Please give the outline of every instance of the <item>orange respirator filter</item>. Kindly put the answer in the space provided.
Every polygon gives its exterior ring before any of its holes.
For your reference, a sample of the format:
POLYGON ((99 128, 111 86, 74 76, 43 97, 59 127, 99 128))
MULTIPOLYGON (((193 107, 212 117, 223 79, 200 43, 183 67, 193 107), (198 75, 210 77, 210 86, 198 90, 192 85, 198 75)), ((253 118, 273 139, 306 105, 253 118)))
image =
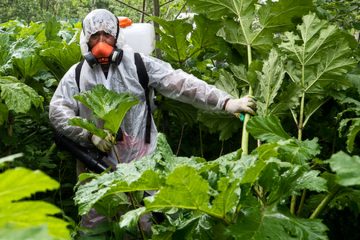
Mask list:
POLYGON ((114 50, 114 47, 104 42, 98 42, 91 50, 91 51, 94 56, 100 64, 107 64, 109 63, 109 59, 112 54, 114 50))

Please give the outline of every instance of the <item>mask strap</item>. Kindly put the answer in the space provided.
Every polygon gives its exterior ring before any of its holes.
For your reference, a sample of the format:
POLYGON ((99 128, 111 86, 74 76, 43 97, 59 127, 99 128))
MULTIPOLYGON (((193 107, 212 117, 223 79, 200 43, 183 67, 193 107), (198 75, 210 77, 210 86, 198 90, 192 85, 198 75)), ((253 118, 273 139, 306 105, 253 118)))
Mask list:
POLYGON ((116 63, 114 64, 119 65, 123 57, 123 50, 120 49, 116 49, 113 53, 111 57, 111 63, 116 63))
POLYGON ((91 52, 88 52, 88 53, 84 55, 85 60, 87 61, 91 68, 92 68, 98 63, 97 60, 91 52))

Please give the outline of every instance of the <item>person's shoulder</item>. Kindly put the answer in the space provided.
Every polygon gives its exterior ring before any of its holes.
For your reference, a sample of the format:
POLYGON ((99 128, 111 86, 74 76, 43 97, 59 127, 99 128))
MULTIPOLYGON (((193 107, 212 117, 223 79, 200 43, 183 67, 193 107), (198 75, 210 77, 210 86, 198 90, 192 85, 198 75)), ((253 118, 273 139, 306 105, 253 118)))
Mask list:
POLYGON ((123 51, 123 60, 130 60, 134 58, 134 56, 133 58, 135 52, 134 51, 132 48, 126 45, 125 44, 121 50, 123 51))

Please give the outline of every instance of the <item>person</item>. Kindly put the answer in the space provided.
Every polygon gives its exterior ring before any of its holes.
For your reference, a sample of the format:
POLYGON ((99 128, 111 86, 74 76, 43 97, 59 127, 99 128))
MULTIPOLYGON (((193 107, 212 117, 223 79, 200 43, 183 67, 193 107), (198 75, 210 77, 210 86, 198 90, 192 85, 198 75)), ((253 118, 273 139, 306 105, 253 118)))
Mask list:
MULTIPOLYGON (((97 9, 90 12, 83 20, 82 33, 80 37, 80 45, 82 54, 85 58, 96 57, 95 63, 84 62, 81 72, 79 86, 75 80, 75 70, 76 64, 69 69, 61 80, 51 100, 49 108, 49 118, 55 129, 76 142, 88 146, 94 145, 103 152, 108 152, 109 158, 115 166, 118 162, 114 151, 115 147, 121 155, 120 158, 122 162, 129 162, 151 153, 155 150, 156 144, 157 129, 153 120, 151 122, 151 140, 149 144, 144 141, 145 136, 147 109, 145 100, 144 91, 139 82, 134 61, 134 53, 132 49, 124 45, 119 35, 120 30, 117 16, 105 9, 97 9), (73 96, 82 91, 88 91, 97 84, 102 84, 108 89, 118 92, 130 92, 142 101, 130 109, 124 119, 121 127, 123 138, 114 146, 110 143, 109 138, 101 139, 97 135, 92 135, 85 129, 69 125, 68 120, 73 117, 78 116, 88 119, 92 118, 90 110, 75 100, 73 96), (121 63, 117 63, 109 60, 108 56, 115 50, 122 51, 121 63), (105 52, 107 57, 98 57, 105 52)), ((208 110, 224 110, 230 113, 246 113, 255 114, 256 102, 252 97, 248 96, 236 99, 227 93, 179 69, 175 70, 167 63, 156 58, 142 54, 141 56, 146 68, 149 78, 149 87, 154 89, 162 95, 208 110)), ((96 124, 101 127, 101 121, 96 124)))
MULTIPOLYGON (((80 45, 82 54, 86 60, 82 66, 79 83, 75 82, 76 64, 69 69, 61 80, 51 100, 49 108, 49 115, 50 121, 54 128, 65 136, 84 146, 90 147, 94 146, 103 152, 107 152, 109 160, 114 167, 120 162, 125 163, 138 159, 155 151, 156 145, 157 128, 151 117, 151 125, 150 142, 145 141, 145 133, 148 109, 146 104, 144 90, 139 81, 134 60, 134 51, 129 47, 123 44, 123 40, 119 35, 120 30, 117 16, 105 9, 97 9, 90 12, 83 20, 82 31, 80 38, 80 45), (74 99, 74 95, 80 92, 89 90, 97 84, 103 84, 106 88, 120 93, 129 92, 136 96, 141 101, 128 111, 121 125, 122 140, 113 145, 110 140, 111 136, 102 139, 96 135, 92 135, 85 129, 67 124, 68 120, 76 116, 91 119, 91 111, 74 99), (120 155, 120 159, 116 158, 115 149, 120 155)), ((223 110, 230 113, 246 113, 255 114, 256 102, 252 97, 248 96, 236 99, 227 93, 179 69, 173 69, 170 64, 151 56, 141 54, 149 79, 148 85, 159 93, 167 97, 191 104, 197 107, 213 111, 219 111, 223 110)), ((101 127, 102 123, 98 121, 96 126, 101 127)))

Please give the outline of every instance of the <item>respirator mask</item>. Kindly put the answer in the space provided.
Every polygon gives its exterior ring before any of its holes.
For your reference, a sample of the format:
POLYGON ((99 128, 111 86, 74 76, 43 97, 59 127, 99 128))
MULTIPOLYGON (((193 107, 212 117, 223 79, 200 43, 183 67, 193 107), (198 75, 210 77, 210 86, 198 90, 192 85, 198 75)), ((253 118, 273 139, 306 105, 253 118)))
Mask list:
POLYGON ((123 51, 120 49, 116 49, 112 46, 108 44, 105 42, 98 42, 91 50, 91 52, 89 52, 84 56, 86 60, 89 64, 92 67, 97 64, 109 64, 113 63, 117 65, 119 65, 122 59, 123 55, 123 51))

